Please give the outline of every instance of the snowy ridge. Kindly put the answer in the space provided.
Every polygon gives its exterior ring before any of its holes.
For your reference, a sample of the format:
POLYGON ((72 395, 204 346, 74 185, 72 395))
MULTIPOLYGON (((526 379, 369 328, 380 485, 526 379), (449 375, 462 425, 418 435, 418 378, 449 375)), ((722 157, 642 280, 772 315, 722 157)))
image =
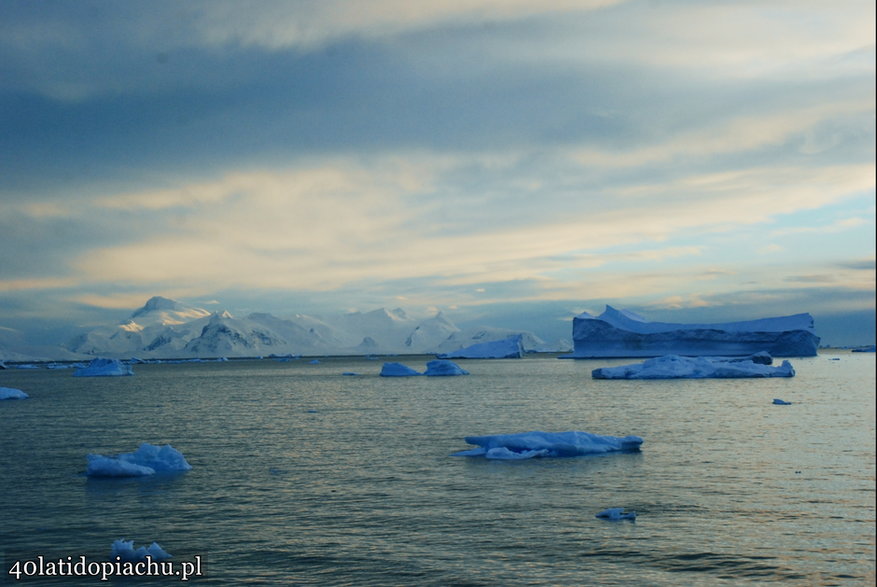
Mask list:
POLYGON ((241 319, 226 312, 211 312, 156 295, 131 314, 130 318, 114 326, 101 327, 85 333, 67 343, 66 350, 82 355, 123 358, 174 358, 243 357, 281 355, 437 354, 451 352, 479 343, 488 343, 518 337, 524 352, 549 350, 544 342, 531 332, 484 327, 462 331, 441 313, 425 319, 412 318, 401 308, 349 313, 321 318, 297 313, 285 319, 266 313, 253 313, 241 319))

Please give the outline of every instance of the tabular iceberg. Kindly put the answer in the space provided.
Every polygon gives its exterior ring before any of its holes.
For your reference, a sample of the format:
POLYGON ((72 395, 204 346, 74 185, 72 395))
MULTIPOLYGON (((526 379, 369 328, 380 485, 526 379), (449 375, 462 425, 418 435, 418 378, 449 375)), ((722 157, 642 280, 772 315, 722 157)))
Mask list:
POLYGON ((90 362, 88 366, 74 370, 73 375, 79 377, 114 376, 128 376, 133 375, 133 371, 130 366, 126 365, 117 359, 105 358, 95 358, 90 362))
POLYGON ((478 446, 478 448, 453 453, 453 456, 483 456, 488 459, 507 460, 518 460, 539 457, 567 457, 604 454, 611 452, 634 452, 639 450, 643 441, 641 437, 629 435, 624 437, 606 436, 579 431, 553 432, 532 431, 522 433, 464 437, 466 442, 478 446))
POLYGON ((566 358, 654 357, 664 355, 718 356, 737 356, 765 352, 778 357, 803 356, 816 356, 820 339, 815 335, 812 315, 806 313, 738 322, 707 324, 683 324, 650 322, 632 312, 607 306, 603 314, 596 316, 584 312, 573 319, 574 352, 566 358))
POLYGON ((92 477, 131 477, 152 475, 158 472, 179 472, 191 470, 192 466, 188 463, 181 453, 170 445, 158 446, 147 443, 142 443, 136 452, 120 454, 116 457, 110 457, 94 454, 88 454, 86 475, 92 477))
POLYGON ((776 367, 751 360, 744 360, 698 357, 683 357, 675 355, 669 355, 646 360, 642 363, 593 369, 592 374, 593 379, 666 379, 739 378, 793 377, 796 373, 789 361, 784 360, 780 366, 776 367))
POLYGON ((30 396, 21 390, 13 388, 0 387, 0 400, 15 399, 26 399, 30 396))

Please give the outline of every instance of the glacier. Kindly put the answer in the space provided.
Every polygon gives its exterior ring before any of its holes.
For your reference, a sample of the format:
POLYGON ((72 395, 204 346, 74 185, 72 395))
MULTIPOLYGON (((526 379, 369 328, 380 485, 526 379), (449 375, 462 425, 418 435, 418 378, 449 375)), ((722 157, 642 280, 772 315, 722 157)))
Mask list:
POLYGON ((588 455, 598 455, 613 452, 638 452, 643 442, 642 437, 630 435, 623 437, 605 436, 582 431, 551 432, 537 431, 530 431, 521 433, 478 436, 467 436, 464 440, 468 443, 479 447, 454 453, 450 456, 482 457, 498 460, 520 460, 541 457, 568 457, 588 455))
MULTIPOLYGON (((698 357, 686 357, 675 355, 667 355, 646 360, 641 363, 610 367, 603 367, 592 370, 592 378, 597 379, 667 379, 740 378, 795 377, 795 370, 786 359, 777 367, 750 359, 745 360, 724 358, 698 357)), ((763 355, 759 354, 756 359, 763 362, 763 355)))
POLYGON ((652 322, 628 310, 618 310, 609 305, 599 317, 584 312, 573 319, 573 353, 564 358, 601 358, 654 357, 666 355, 713 356, 735 356, 766 352, 775 357, 813 356, 817 354, 820 338, 815 335, 813 317, 807 313, 737 322, 706 324, 684 324, 652 322))
POLYGON ((156 473, 191 471, 192 466, 188 463, 180 451, 176 450, 169 444, 162 446, 153 445, 148 443, 142 443, 137 450, 131 453, 125 453, 112 457, 96 454, 88 454, 86 475, 90 477, 132 477, 152 475, 156 473))
POLYGON ((73 376, 82 377, 113 376, 128 376, 133 375, 133 371, 130 366, 123 364, 119 359, 103 358, 98 357, 92 360, 86 367, 78 368, 73 372, 73 376))
POLYGON ((0 400, 15 399, 26 399, 29 397, 28 394, 16 388, 0 387, 0 400))

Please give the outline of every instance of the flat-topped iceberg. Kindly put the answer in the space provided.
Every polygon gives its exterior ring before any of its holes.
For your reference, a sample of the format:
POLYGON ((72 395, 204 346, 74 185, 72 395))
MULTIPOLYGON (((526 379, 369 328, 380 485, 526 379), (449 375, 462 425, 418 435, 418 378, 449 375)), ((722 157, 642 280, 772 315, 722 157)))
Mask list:
POLYGON ((82 377, 113 376, 129 376, 134 374, 130 366, 126 365, 117 359, 109 358, 95 358, 85 367, 77 369, 73 372, 73 376, 82 377))
POLYGON ((135 452, 121 454, 115 457, 111 457, 95 454, 88 454, 86 475, 90 477, 131 477, 152 475, 161 472, 178 472, 187 471, 193 468, 181 453, 170 445, 158 446, 143 442, 135 452))
MULTIPOLYGON (((792 377, 796 374, 790 362, 785 360, 777 367, 750 359, 746 360, 722 358, 694 357, 684 357, 676 355, 669 355, 646 360, 641 363, 611 367, 596 368, 591 372, 594 379, 666 379, 737 378, 792 377)), ((757 360, 762 361, 764 356, 759 354, 757 360)))
POLYGON ((448 359, 458 358, 481 359, 521 358, 525 352, 521 333, 500 340, 478 343, 451 352, 438 355, 439 358, 448 359))
POLYGON ((0 400, 15 399, 26 399, 30 396, 21 390, 13 388, 0 387, 0 400))
POLYGON ((518 460, 539 457, 567 457, 603 454, 613 452, 634 452, 640 450, 643 439, 637 436, 628 436, 622 437, 606 436, 580 431, 553 432, 531 431, 522 433, 464 437, 467 444, 478 445, 478 448, 453 453, 453 456, 467 456, 471 457, 482 456, 488 459, 507 460, 518 460))
POLYGON ((684 324, 651 322, 632 312, 607 306, 603 313, 597 317, 585 312, 573 318, 573 334, 574 352, 566 358, 654 357, 666 355, 713 356, 735 356, 766 352, 775 357, 816 356, 820 339, 814 332, 813 317, 807 313, 737 322, 706 324, 684 324))
POLYGON ((462 368, 452 361, 443 359, 437 359, 428 362, 426 371, 424 374, 427 376, 446 376, 469 375, 469 372, 462 368))

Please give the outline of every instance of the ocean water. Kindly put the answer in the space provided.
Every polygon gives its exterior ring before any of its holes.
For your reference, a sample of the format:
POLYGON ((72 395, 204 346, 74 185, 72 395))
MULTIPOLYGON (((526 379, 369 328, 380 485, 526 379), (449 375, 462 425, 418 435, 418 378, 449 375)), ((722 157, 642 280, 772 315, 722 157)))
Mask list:
MULTIPOLYGON (((124 537, 146 547, 155 540, 179 562, 202 557, 205 583, 221 585, 758 585, 874 585, 875 577, 875 355, 843 352, 792 360, 798 375, 790 379, 647 381, 592 380, 590 370, 632 361, 575 361, 544 357, 459 361, 472 375, 459 377, 380 378, 381 360, 327 358, 314 365, 305 360, 137 365, 134 377, 74 378, 69 370, 0 370, 0 386, 24 389, 31 399, 0 401, 0 556, 4 579, 15 560, 86 555, 89 560, 108 560, 112 541, 124 537), (646 439, 640 453, 510 462, 448 456, 467 447, 464 436, 527 431, 578 430, 620 436, 635 434, 646 439), (135 450, 141 442, 174 445, 194 467, 187 473, 132 479, 90 479, 84 476, 86 453, 116 454, 135 450), (594 517, 608 506, 637 511, 637 521, 609 522, 594 517), (789 407, 772 405, 774 397, 793 402, 789 407)), ((100 584, 95 578, 40 578, 38 584, 100 584)), ((393 357, 421 371, 430 357, 393 357)), ((169 582, 126 577, 109 583, 131 585, 169 582)))

